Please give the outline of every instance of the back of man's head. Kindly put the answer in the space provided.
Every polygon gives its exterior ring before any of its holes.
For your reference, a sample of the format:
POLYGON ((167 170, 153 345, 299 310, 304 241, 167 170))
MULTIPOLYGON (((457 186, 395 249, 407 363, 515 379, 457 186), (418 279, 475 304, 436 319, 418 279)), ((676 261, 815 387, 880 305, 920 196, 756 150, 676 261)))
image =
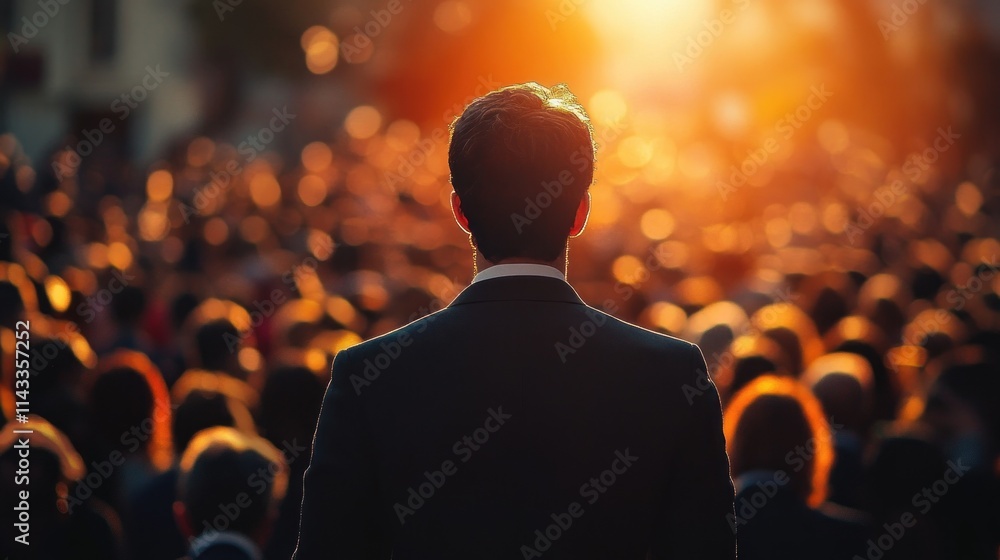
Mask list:
POLYGON ((485 258, 494 263, 513 258, 549 261, 557 259, 564 248, 581 202, 593 180, 594 146, 591 123, 584 109, 564 84, 548 88, 532 82, 502 88, 473 101, 453 124, 449 156, 452 183, 476 245, 485 258))
POLYGON ((227 531, 237 532, 259 542, 266 536, 269 520, 274 515, 287 487, 287 468, 281 453, 263 438, 242 433, 234 428, 219 426, 200 431, 191 441, 181 459, 178 485, 179 521, 182 531, 190 538, 211 539, 215 534, 227 531))

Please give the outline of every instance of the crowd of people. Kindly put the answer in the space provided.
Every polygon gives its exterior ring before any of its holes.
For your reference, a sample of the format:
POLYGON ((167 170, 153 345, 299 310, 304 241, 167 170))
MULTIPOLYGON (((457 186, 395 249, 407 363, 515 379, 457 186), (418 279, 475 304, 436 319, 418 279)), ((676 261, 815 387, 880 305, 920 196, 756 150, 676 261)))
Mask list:
MULTIPOLYGON (((450 214, 445 129, 428 131, 365 106, 354 109, 332 137, 248 154, 222 138, 187 139, 145 170, 136 170, 113 152, 98 150, 83 159, 68 146, 32 166, 10 135, 0 137, 0 362, 3 432, 0 436, 0 492, 4 504, 18 504, 19 428, 30 433, 30 548, 5 538, 0 553, 10 557, 168 560, 200 553, 207 543, 225 541, 251 558, 288 559, 295 547, 302 479, 332 360, 338 351, 445 307, 472 277, 472 251, 450 214), (20 340, 31 341, 28 365, 18 355, 20 340)), ((1000 311, 1000 191, 977 155, 958 174, 931 164, 925 151, 894 163, 879 140, 834 119, 796 138, 797 149, 733 180, 728 169, 712 182, 703 151, 679 155, 656 119, 609 124, 595 119, 600 146, 589 229, 569 246, 568 279, 589 304, 623 319, 700 345, 723 401, 725 431, 737 496, 732 520, 741 558, 991 559, 1000 551, 1000 311)), ((5 507, 3 526, 16 527, 23 513, 5 507)), ((699 399, 705 386, 694 386, 686 396, 699 399)))

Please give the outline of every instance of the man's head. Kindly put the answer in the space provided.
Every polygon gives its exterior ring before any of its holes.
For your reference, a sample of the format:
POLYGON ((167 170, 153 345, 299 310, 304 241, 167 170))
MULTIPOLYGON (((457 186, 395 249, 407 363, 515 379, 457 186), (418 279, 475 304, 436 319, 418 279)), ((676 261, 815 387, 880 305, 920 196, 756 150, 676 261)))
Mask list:
POLYGON ((176 501, 174 511, 181 532, 190 539, 198 538, 210 542, 216 534, 225 531, 238 532, 258 542, 263 542, 267 537, 270 521, 274 518, 287 486, 287 467, 281 452, 264 439, 254 435, 245 434, 234 428, 217 426, 199 432, 191 441, 181 459, 176 501))
POLYGON ((593 180, 595 146, 590 122, 585 110, 564 84, 549 89, 534 82, 501 88, 473 101, 452 125, 449 163, 454 193, 451 201, 459 224, 471 234, 478 249, 489 262, 496 263, 509 259, 550 262, 560 257, 568 238, 582 232, 589 210, 588 189, 593 180))

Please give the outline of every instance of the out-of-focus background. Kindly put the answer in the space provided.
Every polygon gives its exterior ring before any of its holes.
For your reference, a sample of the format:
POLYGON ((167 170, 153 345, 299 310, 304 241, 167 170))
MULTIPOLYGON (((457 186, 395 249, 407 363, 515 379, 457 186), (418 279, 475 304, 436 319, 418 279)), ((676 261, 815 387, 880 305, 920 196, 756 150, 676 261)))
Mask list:
MULTIPOLYGON (((449 214, 448 125, 470 100, 514 82, 567 83, 590 113, 599 147, 591 218, 585 235, 571 242, 569 280, 588 303, 628 321, 700 344, 727 406, 742 388, 768 393, 762 374, 792 378, 822 402, 835 453, 832 474, 813 477, 832 503, 851 510, 877 547, 856 552, 904 558, 992 558, 998 550, 997 490, 1000 380, 1000 4, 989 0, 772 0, 320 1, 7 0, 0 10, 0 235, 0 402, 6 422, 16 420, 15 335, 18 320, 31 320, 30 423, 46 426, 61 462, 40 476, 35 531, 59 537, 36 557, 56 557, 75 534, 96 557, 175 558, 187 549, 169 510, 184 447, 198 429, 223 423, 265 437, 283 452, 291 482, 264 550, 268 558, 287 558, 294 543, 298 493, 308 445, 334 353, 445 306, 472 278, 471 248, 449 214), (949 460, 974 467, 926 512, 909 498, 942 478, 949 460), (919 521, 903 537, 879 541, 885 523, 912 511, 919 521), (124 464, 101 468, 117 452, 124 464)), ((757 518, 739 526, 749 539, 781 534, 782 524, 757 518)))

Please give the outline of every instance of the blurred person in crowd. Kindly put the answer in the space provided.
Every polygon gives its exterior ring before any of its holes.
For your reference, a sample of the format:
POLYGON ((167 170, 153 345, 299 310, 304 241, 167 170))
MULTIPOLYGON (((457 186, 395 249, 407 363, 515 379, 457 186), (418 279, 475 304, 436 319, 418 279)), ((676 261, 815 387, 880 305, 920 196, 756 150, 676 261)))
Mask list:
POLYGON ((242 338, 239 331, 230 321, 223 319, 215 319, 198 326, 194 334, 196 353, 194 367, 212 371, 222 372, 241 379, 246 379, 246 374, 240 366, 238 360, 238 350, 242 343, 242 338))
POLYGON ((588 116, 565 86, 548 88, 529 82, 497 90, 471 103, 453 125, 449 156, 454 192, 451 198, 454 216, 473 244, 475 279, 448 307, 421 320, 338 353, 316 431, 311 462, 305 474, 300 534, 295 559, 309 560, 333 556, 379 558, 529 558, 544 551, 547 558, 668 558, 735 559, 735 535, 726 523, 733 510, 733 490, 723 436, 719 396, 698 346, 632 326, 586 305, 566 281, 569 239, 582 233, 589 214, 594 165, 594 141, 588 116), (544 534, 557 518, 563 520, 556 543, 544 534), (543 200, 538 213, 525 210, 525 200, 543 200), (426 481, 435 491, 418 493, 413 489, 426 481), (590 333, 582 342, 573 338, 574 328, 590 333), (684 387, 696 388, 697 395, 687 400, 684 387))
POLYGON ((724 354, 719 357, 718 363, 719 369, 718 380, 721 387, 723 402, 727 402, 744 387, 755 379, 766 374, 789 375, 789 362, 781 347, 771 338, 761 336, 745 335, 732 341, 724 354))
POLYGON ((825 344, 829 352, 847 352, 859 355, 867 361, 871 372, 874 397, 872 416, 872 421, 890 421, 896 418, 900 400, 900 385, 895 371, 887 366, 886 355, 889 349, 889 343, 880 328, 871 321, 858 315, 852 315, 841 320, 825 334, 825 344))
POLYGON ((15 330, 15 323, 21 318, 24 311, 24 304, 17 287, 9 281, 4 280, 0 282, 0 327, 12 330, 15 330))
POLYGON ((866 528, 858 513, 826 505, 829 472, 834 460, 833 436, 820 403, 800 382, 789 377, 762 376, 749 383, 729 403, 724 414, 726 439, 736 488, 736 515, 729 518, 731 529, 738 537, 739 557, 746 560, 794 560, 806 557, 817 560, 850 558, 863 551, 866 528))
POLYGON ((948 492, 952 513, 944 518, 945 525, 952 534, 953 554, 955 558, 982 559, 990 558, 1000 545, 1000 513, 996 507, 1000 497, 1000 481, 995 474, 998 464, 997 430, 1000 426, 1000 408, 997 403, 1000 392, 1000 378, 996 364, 977 363, 965 365, 950 365, 937 377, 929 393, 926 406, 921 418, 929 428, 929 439, 943 453, 948 465, 962 475, 948 492))
POLYGON ((302 497, 302 482, 311 450, 312 438, 323 399, 325 384, 316 373, 306 367, 289 365, 276 368, 267 375, 259 406, 259 422, 261 434, 284 453, 289 469, 289 489, 279 511, 272 534, 265 549, 265 558, 277 560, 291 558, 297 539, 302 497))
POLYGON ((802 381, 808 387, 821 403, 826 417, 829 421, 834 441, 835 458, 830 475, 828 501, 852 508, 861 508, 864 477, 863 460, 872 421, 872 412, 874 404, 873 380, 870 366, 864 358, 855 354, 843 352, 824 355, 810 364, 803 376, 802 381))
POLYGON ((67 437, 51 424, 39 416, 29 415, 27 422, 17 425, 31 434, 17 434, 7 428, 0 433, 0 500, 4 505, 0 520, 4 527, 4 537, 0 543, 0 556, 28 560, 115 560, 123 558, 121 547, 121 528, 115 511, 96 497, 81 502, 75 498, 77 485, 91 484, 83 480, 87 470, 83 461, 67 437), (18 474, 24 441, 28 441, 30 463, 27 473, 18 474), (22 512, 29 514, 23 530, 16 525, 22 512), (23 501, 20 492, 29 491, 28 499, 23 501), (23 533, 25 543, 14 540, 23 533))
POLYGON ((115 295, 111 302, 111 308, 114 325, 114 332, 112 350, 119 348, 133 350, 149 354, 152 348, 141 323, 147 308, 147 297, 143 289, 137 286, 128 285, 122 288, 121 292, 115 295))
POLYGON ((102 361, 97 371, 85 381, 90 421, 93 430, 91 446, 85 455, 88 460, 111 460, 115 468, 107 476, 108 480, 96 492, 121 511, 139 489, 170 464, 172 456, 170 433, 172 408, 166 386, 158 370, 144 354, 128 350, 119 350, 102 361))
POLYGON ((287 468, 280 452, 263 438, 246 434, 233 428, 220 426, 201 431, 190 442, 181 460, 177 491, 178 500, 173 506, 178 525, 190 544, 188 554, 189 560, 254 560, 261 557, 261 547, 268 537, 275 517, 287 487, 287 468))
MULTIPOLYGON (((128 548, 131 558, 150 560, 173 560, 184 555, 187 550, 187 543, 176 524, 172 509, 177 496, 176 492, 179 473, 178 463, 174 463, 169 469, 153 477, 133 495, 128 506, 129 515, 124 520, 128 548)), ((192 438, 202 430, 217 426, 235 427, 244 433, 253 434, 254 430, 251 414, 241 402, 215 390, 201 388, 190 391, 179 403, 173 413, 172 437, 174 456, 179 461, 192 438)))
POLYGON ((886 560, 939 560, 943 558, 959 558, 950 551, 947 516, 957 512, 946 493, 942 496, 936 494, 933 488, 936 482, 944 481, 944 476, 955 477, 957 473, 948 474, 950 469, 943 454, 931 444, 922 438, 904 435, 893 435, 882 439, 868 467, 868 488, 866 509, 873 517, 873 531, 864 549, 856 554, 871 557, 877 556, 886 560))
MULTIPOLYGON (((86 404, 80 390, 83 378, 91 371, 86 362, 90 362, 89 348, 80 334, 66 332, 63 337, 32 337, 31 342, 35 349, 35 357, 32 361, 31 393, 32 399, 31 410, 50 422, 69 438, 76 449, 85 454, 90 442, 90 427, 86 422, 87 414, 86 404)), ((12 379, 9 387, 14 388, 12 379)))

